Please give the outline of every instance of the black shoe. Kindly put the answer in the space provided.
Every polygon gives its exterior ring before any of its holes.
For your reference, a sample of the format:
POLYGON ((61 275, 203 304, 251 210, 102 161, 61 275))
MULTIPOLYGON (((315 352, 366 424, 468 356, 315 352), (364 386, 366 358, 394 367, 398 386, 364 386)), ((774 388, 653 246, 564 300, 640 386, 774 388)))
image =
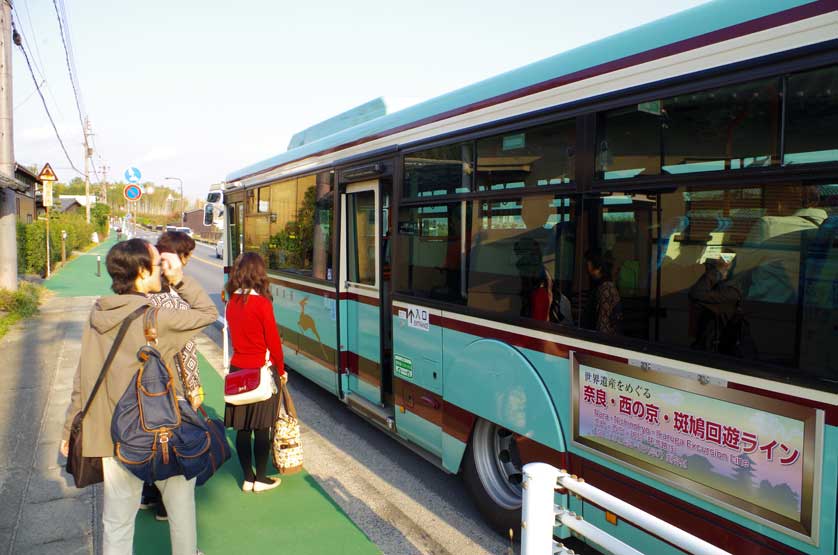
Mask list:
POLYGON ((161 502, 156 505, 156 510, 155 519, 159 521, 167 521, 168 517, 166 509, 163 503, 161 502))
POLYGON ((159 490, 155 485, 144 484, 141 497, 140 509, 146 510, 152 508, 156 505, 161 503, 162 498, 159 490))

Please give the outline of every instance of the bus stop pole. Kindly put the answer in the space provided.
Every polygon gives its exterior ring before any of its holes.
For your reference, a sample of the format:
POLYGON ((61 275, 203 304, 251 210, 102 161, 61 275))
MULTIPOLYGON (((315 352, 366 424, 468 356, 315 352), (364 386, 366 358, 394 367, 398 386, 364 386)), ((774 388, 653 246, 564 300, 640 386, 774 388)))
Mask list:
POLYGON ((46 233, 46 277, 50 278, 51 274, 50 263, 50 225, 49 207, 45 206, 46 219, 45 223, 46 233))

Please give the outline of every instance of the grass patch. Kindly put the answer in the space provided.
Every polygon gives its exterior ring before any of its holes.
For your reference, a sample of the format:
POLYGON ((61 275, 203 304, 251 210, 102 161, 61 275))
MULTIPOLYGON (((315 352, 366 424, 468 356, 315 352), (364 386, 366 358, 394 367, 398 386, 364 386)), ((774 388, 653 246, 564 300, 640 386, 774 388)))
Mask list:
POLYGON ((39 304, 44 290, 42 286, 37 285, 26 282, 20 282, 18 291, 13 292, 11 291, 0 289, 0 338, 6 334, 10 327, 22 319, 33 315, 37 313, 39 304))

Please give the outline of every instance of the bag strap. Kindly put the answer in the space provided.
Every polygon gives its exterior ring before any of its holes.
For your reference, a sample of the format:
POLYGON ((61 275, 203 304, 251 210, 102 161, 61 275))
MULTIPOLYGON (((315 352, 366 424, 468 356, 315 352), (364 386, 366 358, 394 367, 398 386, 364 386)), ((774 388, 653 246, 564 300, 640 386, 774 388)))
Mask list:
POLYGON ((225 376, 230 373, 231 360, 231 356, 226 356, 229 354, 228 349, 228 341, 231 349, 232 343, 229 336, 228 313, 228 309, 231 299, 227 299, 224 310, 223 337, 222 335, 224 366, 223 371, 225 376))
POLYGON ((147 306, 144 305, 133 312, 124 320, 113 343, 90 395, 81 413, 80 423, 84 419, 94 399, 106 376, 108 370, 112 363, 118 349, 127 332, 128 328, 132 322, 142 314, 147 311, 147 306))
POLYGON ((297 414, 294 403, 292 399, 286 383, 284 384, 280 382, 279 388, 280 388, 279 400, 280 408, 284 405, 285 411, 288 415, 292 416, 295 419, 297 419, 297 414))
POLYGON ((158 336, 157 323, 157 317, 159 309, 158 307, 149 307, 146 311, 144 317, 144 334, 148 345, 156 344, 158 336))

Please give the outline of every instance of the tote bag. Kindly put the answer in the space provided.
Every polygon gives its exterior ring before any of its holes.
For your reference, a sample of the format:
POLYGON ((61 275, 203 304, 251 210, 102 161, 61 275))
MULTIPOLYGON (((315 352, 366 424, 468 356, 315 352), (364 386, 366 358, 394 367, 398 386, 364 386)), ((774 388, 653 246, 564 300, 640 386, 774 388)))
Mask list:
POLYGON ((272 457, 274 465, 281 474, 293 474, 302 470, 303 464, 303 451, 300 436, 300 428, 295 407, 286 384, 281 384, 280 389, 277 416, 273 432, 273 448, 272 457))

